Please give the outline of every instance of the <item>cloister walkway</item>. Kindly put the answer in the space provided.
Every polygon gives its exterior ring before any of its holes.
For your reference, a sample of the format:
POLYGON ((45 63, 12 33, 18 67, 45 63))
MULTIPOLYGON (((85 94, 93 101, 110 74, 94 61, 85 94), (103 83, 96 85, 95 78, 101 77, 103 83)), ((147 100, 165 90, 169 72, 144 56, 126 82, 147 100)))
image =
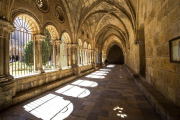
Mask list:
POLYGON ((51 120, 49 119, 55 120, 59 120, 63 119, 68 120, 119 120, 123 119, 134 120, 159 120, 159 116, 155 112, 148 102, 143 94, 140 90, 135 83, 133 79, 130 75, 126 70, 123 65, 108 65, 108 66, 98 70, 88 75, 82 77, 48 92, 34 98, 12 107, 0 113, 0 120, 51 120))

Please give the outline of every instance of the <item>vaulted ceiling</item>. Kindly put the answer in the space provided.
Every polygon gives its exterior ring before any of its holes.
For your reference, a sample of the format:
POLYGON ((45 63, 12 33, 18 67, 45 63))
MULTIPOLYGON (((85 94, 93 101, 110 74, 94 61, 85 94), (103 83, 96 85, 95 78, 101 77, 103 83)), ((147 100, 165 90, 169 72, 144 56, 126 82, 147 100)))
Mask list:
POLYGON ((136 19, 136 13, 137 1, 139 0, 64 0, 64 3, 66 3, 68 7, 68 10, 70 14, 69 19, 72 24, 71 26, 73 26, 72 31, 78 35, 74 34, 74 39, 78 39, 80 33, 81 34, 82 29, 84 31, 88 31, 89 35, 89 36, 93 37, 91 39, 91 43, 95 46, 99 46, 103 47, 106 42, 106 40, 111 40, 112 44, 114 40, 117 44, 121 44, 121 48, 125 48, 129 47, 129 42, 135 35, 135 31, 136 25, 135 27, 136 19))

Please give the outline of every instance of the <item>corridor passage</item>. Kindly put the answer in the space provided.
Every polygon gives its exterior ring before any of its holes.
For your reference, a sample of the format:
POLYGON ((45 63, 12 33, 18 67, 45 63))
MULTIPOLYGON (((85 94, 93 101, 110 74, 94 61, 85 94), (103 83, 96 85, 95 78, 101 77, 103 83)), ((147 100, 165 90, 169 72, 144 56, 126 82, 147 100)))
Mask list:
POLYGON ((123 65, 108 65, 108 66, 98 70, 88 75, 82 77, 64 85, 43 94, 34 98, 17 105, 0 113, 0 120, 51 120, 49 119, 56 120, 63 120, 61 119, 70 120, 122 120, 120 119, 127 120, 159 120, 159 117, 150 105, 143 94, 140 90, 135 83, 133 79, 130 75, 126 70, 123 65))

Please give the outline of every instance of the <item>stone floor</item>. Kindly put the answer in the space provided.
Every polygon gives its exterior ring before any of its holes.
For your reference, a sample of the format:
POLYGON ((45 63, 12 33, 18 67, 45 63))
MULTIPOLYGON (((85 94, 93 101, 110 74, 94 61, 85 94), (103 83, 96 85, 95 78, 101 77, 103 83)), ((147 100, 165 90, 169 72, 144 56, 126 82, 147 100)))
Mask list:
POLYGON ((159 117, 150 105, 144 95, 136 85, 133 79, 122 65, 108 65, 108 66, 98 70, 86 76, 84 76, 72 82, 59 87, 34 98, 17 105, 0 113, 0 120, 43 120, 41 119, 48 120, 50 119, 55 120, 59 120, 63 119, 68 120, 119 120, 123 119, 132 120, 159 120, 159 117))

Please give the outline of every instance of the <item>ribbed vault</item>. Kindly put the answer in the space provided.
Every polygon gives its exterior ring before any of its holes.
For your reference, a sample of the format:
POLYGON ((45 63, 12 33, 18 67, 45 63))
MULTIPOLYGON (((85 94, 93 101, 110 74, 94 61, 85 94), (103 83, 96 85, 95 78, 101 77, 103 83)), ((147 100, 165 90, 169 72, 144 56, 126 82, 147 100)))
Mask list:
POLYGON ((87 40, 89 44, 90 42, 92 45, 92 49, 95 49, 96 47, 104 49, 105 43, 107 43, 106 40, 108 40, 113 37, 112 36, 116 37, 116 39, 111 39, 111 43, 116 41, 117 45, 121 43, 120 47, 124 50, 130 46, 130 42, 132 35, 134 38, 135 34, 135 19, 136 21, 135 13, 134 9, 135 9, 137 1, 127 0, 92 0, 80 1, 76 0, 76 5, 75 3, 73 7, 71 1, 72 0, 66 0, 67 3, 69 7, 69 10, 71 11, 74 9, 78 10, 76 11, 71 12, 69 12, 73 14, 72 18, 75 18, 73 23, 75 23, 74 28, 74 32, 78 33, 74 37, 75 40, 82 39, 82 41, 87 40), (89 42, 86 33, 87 30, 89 34, 88 36, 92 38, 90 40, 89 42), (81 4, 81 9, 77 7, 80 7, 81 4))

